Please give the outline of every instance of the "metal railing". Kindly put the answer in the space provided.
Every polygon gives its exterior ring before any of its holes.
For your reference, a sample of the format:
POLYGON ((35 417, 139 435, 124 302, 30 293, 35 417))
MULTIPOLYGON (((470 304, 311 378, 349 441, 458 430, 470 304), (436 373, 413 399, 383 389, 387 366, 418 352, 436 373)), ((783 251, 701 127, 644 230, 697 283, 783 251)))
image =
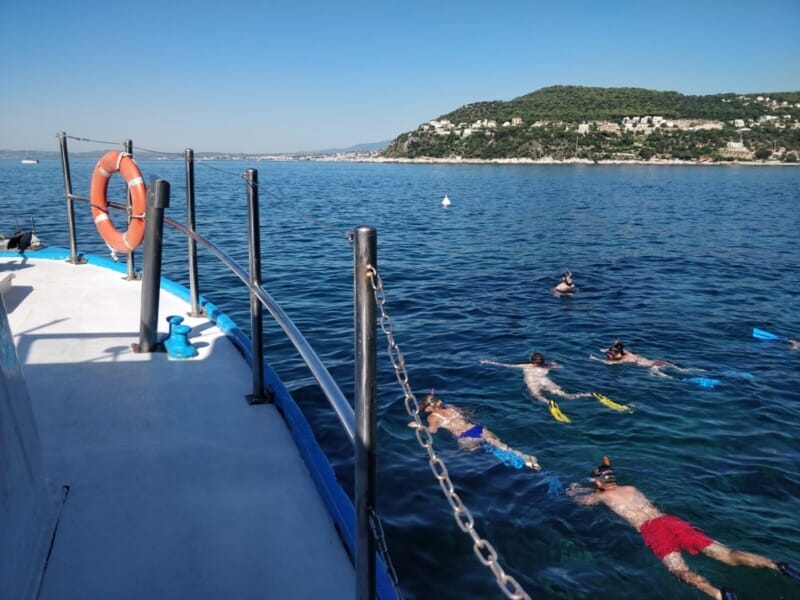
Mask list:
MULTIPOLYGON (((187 222, 185 226, 165 216, 164 211, 169 205, 169 182, 157 179, 148 190, 142 289, 142 312, 139 351, 150 352, 157 349, 157 318, 163 224, 167 224, 187 236, 190 305, 193 316, 201 315, 197 265, 197 244, 215 256, 247 287, 250 297, 252 392, 247 398, 250 403, 270 402, 273 391, 264 389, 263 325, 262 308, 266 309, 302 358, 334 411, 354 448, 355 462, 355 544, 356 600, 376 598, 376 546, 371 521, 376 516, 376 305, 369 272, 377 266, 377 233, 373 227, 359 227, 354 230, 355 396, 354 410, 325 366, 304 336, 279 305, 261 285, 260 238, 257 170, 249 169, 245 174, 248 209, 249 267, 247 271, 214 244, 195 231, 194 152, 188 148, 184 154, 186 169, 186 210, 187 222)), ((70 242, 70 262, 77 265, 86 262, 78 252, 73 201, 78 200, 90 203, 92 199, 73 194, 66 133, 59 132, 70 242)), ((130 212, 129 206, 108 201, 108 208, 130 212)), ((125 140, 125 151, 132 149, 131 141, 125 140)), ((132 270, 133 260, 129 257, 128 270, 132 270)))

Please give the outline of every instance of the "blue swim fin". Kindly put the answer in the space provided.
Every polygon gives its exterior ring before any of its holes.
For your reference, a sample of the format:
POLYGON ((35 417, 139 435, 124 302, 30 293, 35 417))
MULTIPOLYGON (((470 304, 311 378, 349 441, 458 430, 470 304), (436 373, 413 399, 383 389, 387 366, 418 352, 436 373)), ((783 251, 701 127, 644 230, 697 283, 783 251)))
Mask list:
POLYGON ((780 572, 789 577, 797 581, 800 581, 800 568, 788 563, 775 561, 775 564, 780 572))
POLYGON ((718 379, 702 377, 692 377, 683 379, 688 382, 693 383, 701 387, 710 388, 716 387, 722 382, 718 379))
POLYGON ((720 589, 722 600, 738 600, 736 593, 732 590, 731 590, 723 588, 720 589))
POLYGON ((777 335, 767 331, 759 329, 754 327, 752 333, 753 337, 757 339, 768 340, 777 340, 784 341, 788 339, 786 336, 777 335))
POLYGON ((485 451, 493 455, 501 461, 506 466, 518 469, 522 469, 526 466, 524 460, 517 455, 509 451, 494 447, 488 444, 483 445, 485 451))

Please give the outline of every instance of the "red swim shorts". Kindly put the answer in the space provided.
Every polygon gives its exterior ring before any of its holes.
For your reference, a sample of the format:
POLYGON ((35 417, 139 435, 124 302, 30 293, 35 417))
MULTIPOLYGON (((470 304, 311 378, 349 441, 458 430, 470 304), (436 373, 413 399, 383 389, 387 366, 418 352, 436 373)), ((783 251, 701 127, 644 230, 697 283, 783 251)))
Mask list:
POLYGON ((660 561, 667 555, 674 552, 685 551, 696 555, 715 541, 687 522, 677 517, 669 515, 665 515, 646 522, 642 525, 640 532, 646 545, 652 550, 660 561))

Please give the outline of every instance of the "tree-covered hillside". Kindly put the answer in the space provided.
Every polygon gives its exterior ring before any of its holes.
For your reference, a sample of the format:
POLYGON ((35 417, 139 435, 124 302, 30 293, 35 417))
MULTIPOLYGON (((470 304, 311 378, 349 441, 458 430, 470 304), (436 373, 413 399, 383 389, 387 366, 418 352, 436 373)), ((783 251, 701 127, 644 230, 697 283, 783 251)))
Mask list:
MULTIPOLYGON (((659 115, 670 119, 687 118, 720 119, 755 118, 764 113, 763 108, 746 97, 733 94, 723 94, 700 96, 691 96, 669 91, 656 91, 639 88, 606 88, 571 86, 552 86, 508 101, 484 102, 467 105, 440 117, 456 122, 471 122, 481 119, 509 120, 514 117, 521 117, 523 121, 554 120, 571 122, 590 120, 619 120, 626 116, 645 115, 659 115)), ((794 93, 795 101, 800 100, 800 94, 794 93)), ((773 99, 777 96, 765 94, 773 99)))
POLYGON ((793 161, 800 150, 800 91, 741 95, 731 93, 699 96, 637 88, 610 88, 567 86, 552 86, 506 101, 492 101, 469 104, 422 125, 417 130, 403 134, 393 141, 383 155, 389 157, 535 158, 550 157, 559 160, 574 158, 609 159, 674 158, 695 159, 705 156, 715 160, 747 158, 747 154, 768 148, 781 159, 793 161))

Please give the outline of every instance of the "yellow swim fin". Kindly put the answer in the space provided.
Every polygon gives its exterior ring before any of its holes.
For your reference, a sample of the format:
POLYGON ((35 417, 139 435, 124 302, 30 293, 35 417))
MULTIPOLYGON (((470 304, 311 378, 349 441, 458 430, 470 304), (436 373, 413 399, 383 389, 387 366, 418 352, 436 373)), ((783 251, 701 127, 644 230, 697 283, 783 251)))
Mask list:
POLYGON ((614 401, 608 397, 597 392, 592 393, 593 397, 606 406, 614 410, 622 412, 633 412, 633 406, 620 404, 614 401))
POLYGON ((552 398, 549 402, 549 410, 552 416, 558 421, 566 423, 570 423, 571 421, 560 409, 558 405, 552 398))

